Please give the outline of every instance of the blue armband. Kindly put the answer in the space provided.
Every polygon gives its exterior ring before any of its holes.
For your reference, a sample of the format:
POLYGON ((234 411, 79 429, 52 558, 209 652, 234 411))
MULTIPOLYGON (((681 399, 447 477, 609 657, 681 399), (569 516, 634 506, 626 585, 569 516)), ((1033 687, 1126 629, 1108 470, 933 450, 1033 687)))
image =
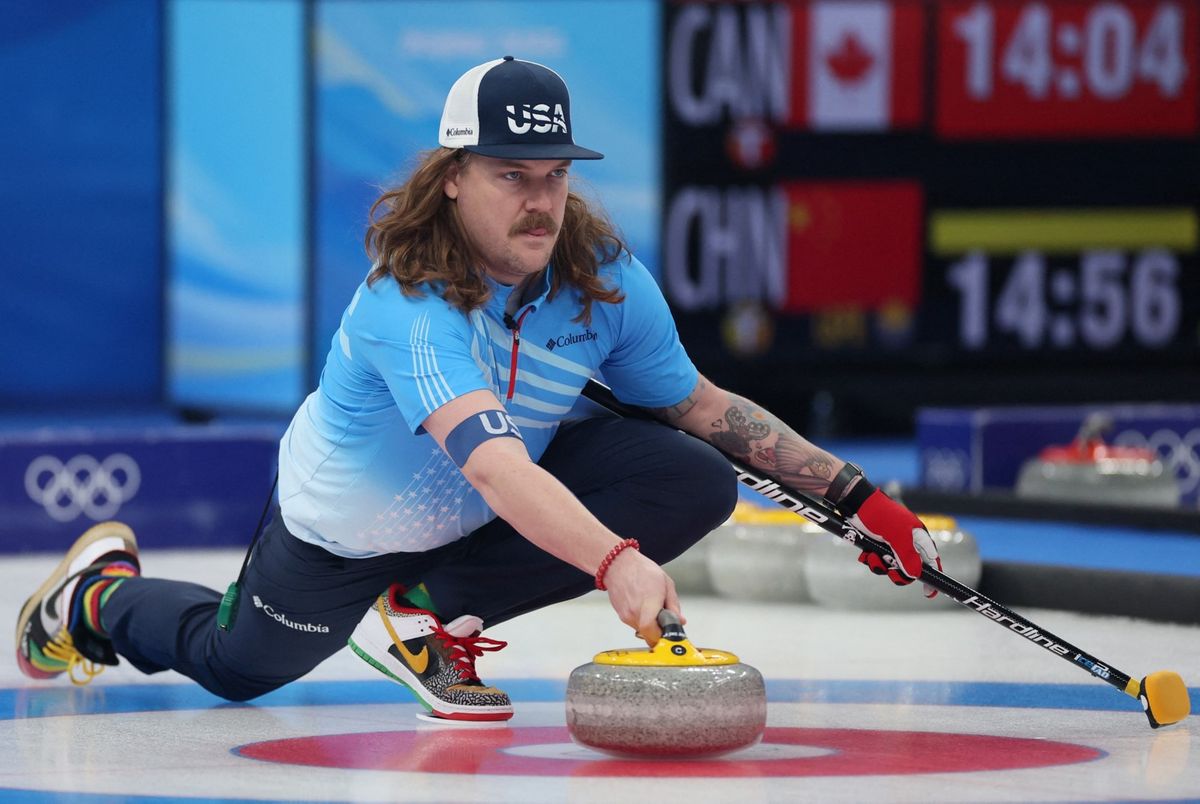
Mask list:
POLYGON ((447 453, 458 467, 462 467, 476 448, 485 441, 495 438, 510 437, 524 441, 518 428, 506 411, 498 409, 492 409, 470 416, 459 424, 450 432, 445 441, 445 448, 447 453))

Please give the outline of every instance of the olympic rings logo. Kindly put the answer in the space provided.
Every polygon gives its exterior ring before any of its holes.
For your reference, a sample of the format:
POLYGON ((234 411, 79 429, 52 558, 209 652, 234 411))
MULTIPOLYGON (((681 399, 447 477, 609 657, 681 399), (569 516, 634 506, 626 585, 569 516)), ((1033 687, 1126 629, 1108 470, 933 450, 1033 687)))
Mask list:
POLYGON ((1127 429, 1118 434, 1113 441, 1117 445, 1149 448, 1157 454, 1168 468, 1174 471, 1178 480, 1181 496, 1186 497, 1195 492, 1200 485, 1200 428, 1194 428, 1183 434, 1163 427, 1147 436, 1137 430, 1127 429))
POLYGON ((959 491, 968 489, 969 477, 969 457, 964 450, 941 448, 927 448, 922 452, 923 472, 922 483, 928 487, 948 491, 959 491))
POLYGON ((114 517, 123 503, 133 498, 140 486, 141 474, 137 462, 125 453, 114 453, 101 462, 91 455, 83 454, 76 456, 64 463, 52 455, 41 455, 31 462, 25 473, 25 487, 30 498, 43 506, 49 516, 59 522, 71 522, 82 513, 95 521, 114 517))

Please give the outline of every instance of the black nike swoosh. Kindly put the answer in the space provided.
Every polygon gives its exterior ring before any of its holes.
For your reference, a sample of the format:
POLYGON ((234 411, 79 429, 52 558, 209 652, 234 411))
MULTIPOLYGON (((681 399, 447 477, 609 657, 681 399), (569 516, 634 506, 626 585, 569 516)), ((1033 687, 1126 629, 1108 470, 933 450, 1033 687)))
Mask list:
MULTIPOLYGON (((436 673, 440 666, 440 659, 435 652, 429 650, 429 661, 424 672, 414 674, 422 680, 436 673)), ((388 646, 388 653, 412 671, 412 666, 400 652, 396 645, 393 644, 388 646)), ((405 641, 405 645, 411 648, 410 642, 416 642, 420 644, 420 647, 425 647, 424 638, 417 638, 419 639, 405 641)), ((412 651, 414 654, 419 652, 420 648, 416 651, 412 651)))

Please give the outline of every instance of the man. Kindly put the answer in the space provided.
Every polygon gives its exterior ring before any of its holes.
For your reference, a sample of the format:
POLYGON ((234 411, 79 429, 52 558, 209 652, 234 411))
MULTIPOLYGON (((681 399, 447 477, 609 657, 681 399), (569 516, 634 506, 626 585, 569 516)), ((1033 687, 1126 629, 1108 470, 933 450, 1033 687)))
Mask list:
POLYGON ((440 148, 428 154, 403 186, 383 195, 373 208, 366 244, 375 264, 343 313, 318 389, 302 404, 280 444, 279 511, 253 546, 230 628, 218 628, 219 593, 191 584, 140 577, 135 536, 120 523, 99 524, 86 533, 20 613, 17 661, 31 677, 92 675, 121 656, 146 673, 175 668, 225 699, 248 700, 300 677, 346 644, 383 674, 411 688, 435 717, 502 721, 513 713, 508 696, 478 679, 475 659, 505 644, 480 636, 482 628, 597 588, 606 590, 617 616, 652 645, 661 634, 655 618, 664 607, 682 615, 673 583, 660 567, 727 518, 736 502, 735 476, 720 452, 682 429, 797 487, 830 499, 891 551, 886 562, 873 554, 859 560, 898 583, 910 583, 937 553, 920 520, 867 483, 859 470, 809 443, 765 410, 706 381, 687 358, 660 290, 606 221, 568 188, 573 161, 603 158, 573 141, 568 91, 560 76, 544 66, 507 57, 470 69, 450 89, 440 127, 440 148), (581 412, 579 391, 599 372, 623 401, 653 410, 672 427, 581 412))

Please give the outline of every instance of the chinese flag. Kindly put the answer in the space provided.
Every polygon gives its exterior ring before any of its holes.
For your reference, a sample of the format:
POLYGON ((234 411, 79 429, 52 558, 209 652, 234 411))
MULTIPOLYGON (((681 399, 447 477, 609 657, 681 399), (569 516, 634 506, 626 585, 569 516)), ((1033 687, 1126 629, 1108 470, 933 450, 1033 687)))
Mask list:
POLYGON ((787 245, 788 261, 788 291, 783 310, 802 314, 829 307, 852 307, 873 311, 896 302, 913 309, 920 298, 923 194, 919 182, 897 181, 792 182, 782 185, 788 200, 787 245))
POLYGON ((922 60, 924 44, 924 18, 922 5, 912 0, 819 0, 793 10, 792 126, 817 130, 864 131, 919 127, 923 113, 922 60))

